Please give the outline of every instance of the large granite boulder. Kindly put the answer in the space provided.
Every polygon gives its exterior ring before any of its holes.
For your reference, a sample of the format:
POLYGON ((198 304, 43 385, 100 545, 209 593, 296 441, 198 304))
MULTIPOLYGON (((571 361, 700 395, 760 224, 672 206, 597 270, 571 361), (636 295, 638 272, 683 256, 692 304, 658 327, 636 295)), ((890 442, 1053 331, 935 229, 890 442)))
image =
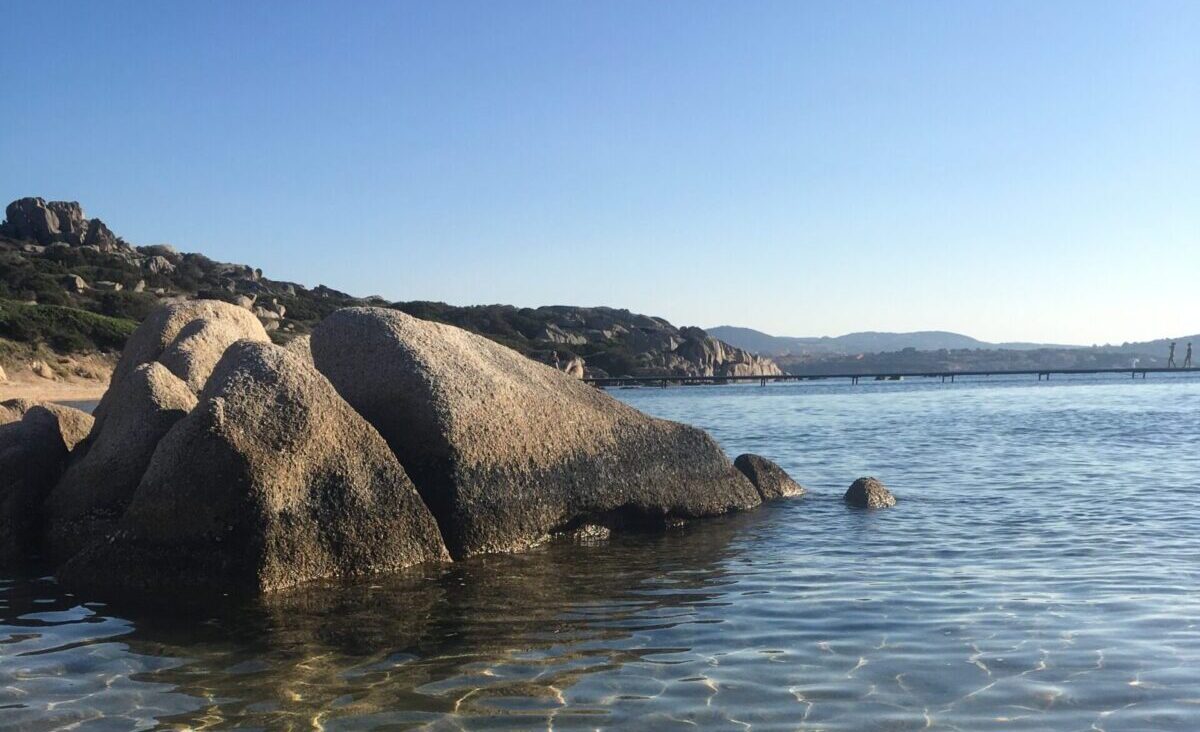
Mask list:
POLYGON ((891 507, 896 504, 896 499, 883 483, 873 477, 861 477, 853 482, 844 496, 845 502, 854 507, 873 509, 891 507))
POLYGON ((6 208, 6 220, 3 228, 6 235, 16 239, 33 240, 45 246, 58 239, 59 223, 57 215, 47 205, 45 199, 28 197, 12 201, 6 208))
MULTIPOLYGON (((177 339, 194 321, 221 321, 235 328, 242 338, 265 342, 269 340, 267 335, 256 318, 244 309, 223 301, 202 299, 172 303, 156 310, 148 316, 129 338, 114 372, 114 381, 124 377, 139 365, 158 359, 177 339)), ((186 372, 175 374, 188 383, 195 381, 197 375, 186 372)))
POLYGON ((78 245, 83 244, 88 231, 89 222, 84 215, 83 209, 78 202, 70 201, 50 201, 45 205, 57 220, 57 230, 54 234, 54 240, 65 242, 72 245, 78 245))
POLYGON ((83 209, 78 202, 50 201, 36 197, 28 197, 12 201, 6 208, 6 220, 2 232, 13 238, 36 241, 41 245, 48 245, 55 242, 63 242, 70 245, 77 246, 87 243, 102 243, 106 241, 115 247, 115 238, 99 220, 89 221, 84 215, 83 209))
POLYGON ((70 451, 87 433, 91 425, 91 417, 82 411, 60 405, 22 400, 10 400, 0 404, 0 562, 8 563, 18 561, 36 550, 42 522, 41 505, 46 494, 61 473, 70 451))
POLYGON ((315 365, 331 380, 345 399, 377 428, 395 452, 436 517, 453 556, 520 549, 585 524, 619 528, 633 524, 654 525, 755 507, 761 501, 755 489, 734 467, 709 435, 695 428, 650 417, 565 374, 479 336, 454 327, 423 321, 393 310, 378 308, 347 308, 330 315, 313 331, 311 344, 315 365))
POLYGON ((252 338, 260 329, 246 328, 242 323, 229 320, 205 317, 190 322, 181 329, 175 338, 159 355, 158 361, 182 380, 192 392, 200 393, 213 369, 229 345, 243 338, 252 338))
POLYGON ((47 499, 45 509, 47 517, 46 545, 51 555, 61 560, 70 557, 88 543, 111 530, 123 513, 136 489, 161 438, 196 405, 196 397, 186 384, 159 362, 141 364, 131 375, 112 387, 113 394, 105 426, 73 460, 47 499))
POLYGON ((340 398, 328 380, 294 354, 271 344, 242 340, 227 349, 191 413, 175 425, 160 443, 117 531, 84 549, 59 571, 67 584, 100 588, 156 591, 207 588, 261 592, 290 586, 312 579, 393 570, 420 562, 448 557, 434 520, 390 449, 376 431, 340 398))
MULTIPOLYGON (((111 383, 114 388, 140 365, 154 361, 161 361, 194 391, 199 391, 227 346, 240 338, 267 342, 269 338, 259 321, 250 312, 231 304, 214 300, 194 300, 173 303, 153 311, 131 335, 114 370, 111 383)), ((94 411, 97 432, 102 429, 113 400, 121 391, 110 387, 94 411)))
POLYGON ((800 496, 805 493, 805 489, 797 483, 780 467, 772 461, 754 454, 742 454, 737 457, 734 463, 735 467, 747 477, 755 487, 764 501, 780 498, 800 496))

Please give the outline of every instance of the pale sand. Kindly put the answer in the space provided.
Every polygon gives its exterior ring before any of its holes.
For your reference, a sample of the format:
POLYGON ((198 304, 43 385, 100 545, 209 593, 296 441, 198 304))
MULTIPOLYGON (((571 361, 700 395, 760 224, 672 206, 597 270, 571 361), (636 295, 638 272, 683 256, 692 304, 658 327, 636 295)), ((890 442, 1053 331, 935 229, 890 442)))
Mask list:
POLYGON ((19 398, 41 401, 59 402, 70 401, 92 401, 100 399, 108 387, 108 382, 89 379, 62 379, 52 381, 34 376, 22 374, 0 384, 0 401, 19 398))
POLYGON ((64 402, 98 401, 108 388, 116 358, 116 354, 81 354, 61 355, 39 352, 27 355, 27 360, 12 359, 0 364, 3 368, 0 378, 0 401, 21 398, 39 401, 64 402), (38 362, 48 365, 55 376, 51 379, 41 376, 31 368, 38 362))

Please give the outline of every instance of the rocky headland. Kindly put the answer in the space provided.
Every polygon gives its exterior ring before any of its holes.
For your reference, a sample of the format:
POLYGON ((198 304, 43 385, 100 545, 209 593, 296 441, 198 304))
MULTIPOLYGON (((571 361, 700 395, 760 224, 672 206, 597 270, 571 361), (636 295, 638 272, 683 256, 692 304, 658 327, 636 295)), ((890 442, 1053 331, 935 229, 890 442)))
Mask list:
POLYGON ((337 310, 286 348, 272 343, 259 319, 238 305, 212 300, 173 301, 152 312, 133 332, 93 416, 64 406, 12 401, 0 405, 0 560, 13 564, 39 557, 52 561, 61 582, 104 593, 269 592, 320 578, 351 577, 489 553, 519 551, 557 537, 598 539, 619 531, 664 529, 692 520, 752 509, 765 500, 803 492, 777 465, 755 456, 730 457, 702 430, 645 415, 569 375, 461 328, 422 320, 391 308, 357 307, 337 310))
POLYGON ((199 253, 185 253, 170 245, 134 246, 115 234, 99 219, 87 218, 80 203, 26 197, 8 204, 0 231, 0 382, 11 385, 1 393, 86 398, 102 394, 109 373, 91 362, 115 359, 137 324, 162 304, 198 299, 217 300, 240 307, 258 321, 272 342, 282 345, 311 332, 323 319, 341 308, 356 306, 382 307, 468 330, 574 376, 768 376, 782 373, 772 360, 729 345, 698 328, 678 328, 663 319, 614 308, 559 306, 520 308, 505 305, 459 306, 420 301, 390 302, 379 297, 356 297, 323 285, 310 288, 297 283, 272 279, 253 266, 215 261, 199 253))

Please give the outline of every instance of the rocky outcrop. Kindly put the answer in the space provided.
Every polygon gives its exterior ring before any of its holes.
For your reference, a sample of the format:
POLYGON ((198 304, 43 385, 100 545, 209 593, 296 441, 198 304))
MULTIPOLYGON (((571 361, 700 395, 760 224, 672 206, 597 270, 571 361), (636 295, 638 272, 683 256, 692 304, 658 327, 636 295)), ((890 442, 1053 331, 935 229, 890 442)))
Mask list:
POLYGON ((124 512, 142 477, 159 442, 175 423, 187 415, 196 404, 196 397, 186 384, 160 363, 150 362, 139 366, 133 373, 113 386, 105 425, 87 447, 76 456, 46 501, 47 531, 45 543, 52 556, 65 559, 111 529, 124 512))
POLYGON ((59 405, 21 400, 10 400, 0 404, 0 563, 18 562, 36 550, 42 522, 41 506, 46 494, 61 473, 70 451, 90 429, 91 417, 82 411, 59 405))
POLYGON ((47 201, 41 198, 28 197, 14 201, 6 207, 6 221, 0 229, 0 233, 15 239, 32 240, 44 246, 57 242, 62 242, 75 246, 88 245, 97 247, 100 251, 111 252, 121 248, 122 244, 99 219, 86 219, 79 202, 47 201))
POLYGON ((143 268, 153 274, 169 275, 175 271, 176 267, 170 260, 165 257, 158 255, 154 255, 144 260, 142 264, 143 268))
POLYGON ((86 234, 83 240, 83 245, 96 247, 100 252, 113 252, 120 248, 121 243, 117 238, 99 218, 87 221, 86 234))
MULTIPOLYGON (((130 247, 98 219, 87 219, 78 203, 22 198, 7 206, 8 221, 0 229, 0 258, 11 256, 20 261, 51 259, 61 277, 62 298, 51 298, 57 303, 125 318, 143 311, 146 299, 137 293, 185 298, 206 297, 234 301, 257 316, 266 331, 283 334, 304 333, 333 308, 354 305, 388 305, 380 296, 358 298, 322 285, 310 289, 295 283, 266 279, 261 270, 245 264, 220 262, 197 253, 182 253, 168 245, 130 247), (86 258, 70 249, 88 249, 86 258), (135 294, 113 298, 115 292, 135 294)), ((558 350, 566 370, 577 376, 580 372, 574 358, 586 358, 583 373, 598 376, 688 377, 771 376, 781 373, 772 361, 732 347, 696 328, 677 328, 663 319, 613 308, 560 306, 522 308, 500 305, 456 307, 441 303, 411 302, 389 305, 423 319, 449 323, 488 337, 544 363, 554 363, 551 354, 558 350)), ((27 301, 50 300, 11 277, 6 280, 0 267, 0 282, 27 301)), ((93 336, 81 333, 80 338, 62 342, 83 343, 93 336)))
POLYGON ((634 357, 636 364, 630 364, 634 373, 613 375, 664 376, 775 376, 783 373, 773 361, 727 344, 709 335, 703 329, 690 327, 676 328, 665 320, 609 308, 579 308, 564 306, 552 306, 527 311, 537 316, 553 318, 533 337, 549 344, 576 345, 605 345, 623 350, 634 357))
POLYGON ((455 327, 418 320, 397 311, 379 308, 348 308, 333 313, 314 330, 311 345, 315 363, 350 404, 380 431, 413 479, 441 527, 448 547, 456 557, 528 547, 555 533, 587 524, 616 528, 716 515, 757 505, 760 496, 704 431, 649 417, 559 371, 534 362, 509 349, 455 327))
POLYGON ((791 478, 785 471, 772 461, 754 454, 742 454, 737 457, 734 463, 735 467, 746 476, 755 487, 763 501, 771 500, 779 498, 799 496, 805 494, 805 489, 791 478))
POLYGON ((162 590, 173 587, 266 591, 291 586, 310 579, 385 571, 447 556, 436 525, 399 463, 379 434, 346 404, 323 376, 297 356, 271 344, 240 340, 225 352, 200 397, 198 406, 174 427, 160 443, 117 532, 83 550, 63 567, 59 574, 70 586, 162 590))
POLYGON ((689 375, 710 376, 775 376, 783 373, 773 361, 734 347, 706 334, 703 330, 696 328, 683 328, 680 332, 684 338, 674 349, 665 352, 655 365, 673 371, 690 371, 689 375))
POLYGON ((873 477, 862 477, 853 482, 844 496, 845 502, 851 506, 870 509, 892 507, 897 503, 895 498, 882 482, 873 477))
POLYGON ((47 245, 56 240, 55 236, 59 233, 59 223, 56 214, 48 208, 43 198, 22 198, 9 203, 6 209, 6 219, 0 230, 4 235, 17 239, 36 241, 43 245, 47 245))

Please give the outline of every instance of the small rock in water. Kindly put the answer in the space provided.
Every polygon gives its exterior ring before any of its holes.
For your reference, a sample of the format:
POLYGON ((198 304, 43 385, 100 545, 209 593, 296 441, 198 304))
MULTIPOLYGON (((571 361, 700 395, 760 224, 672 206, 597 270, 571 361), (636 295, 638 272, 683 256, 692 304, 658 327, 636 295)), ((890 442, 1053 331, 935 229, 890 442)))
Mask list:
POLYGON ((844 499, 850 505, 863 508, 883 508, 895 506, 896 499, 886 487, 880 481, 873 477, 863 477, 854 481, 845 494, 844 499))
POLYGON ((785 471, 772 461, 754 454, 742 454, 737 457, 734 463, 735 467, 747 477, 755 487, 764 501, 778 498, 800 496, 805 493, 805 489, 791 478, 785 471))

